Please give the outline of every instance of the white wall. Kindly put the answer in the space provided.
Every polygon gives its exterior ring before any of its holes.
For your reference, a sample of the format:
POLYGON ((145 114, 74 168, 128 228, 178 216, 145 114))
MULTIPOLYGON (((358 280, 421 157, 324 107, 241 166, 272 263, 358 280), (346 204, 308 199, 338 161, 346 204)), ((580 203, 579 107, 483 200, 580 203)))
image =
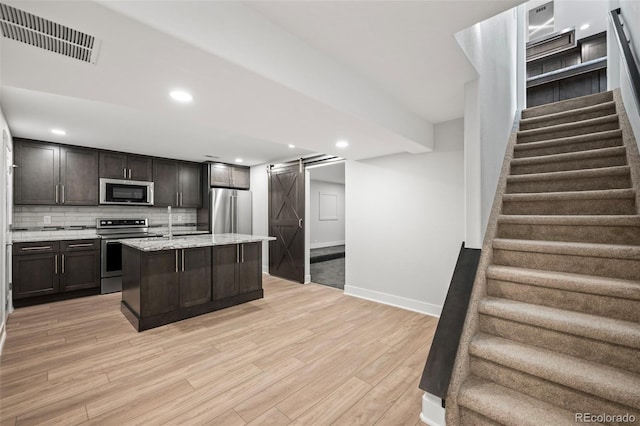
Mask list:
POLYGON ((435 149, 432 153, 412 155, 402 154, 361 161, 346 161, 346 274, 345 293, 433 315, 439 315, 443 304, 461 244, 464 238, 464 126, 462 118, 435 125, 435 149))
MULTIPOLYGON (((609 0, 554 0, 554 31, 560 31, 567 28, 575 27, 576 31, 576 39, 587 37, 607 30, 607 14, 609 6, 609 0), (589 28, 582 30, 579 28, 584 24, 589 24, 589 28)), ((527 12, 526 16, 528 20, 528 11, 543 4, 547 3, 551 0, 532 0, 527 3, 527 12)))
POLYGON ((518 34, 517 11, 515 8, 459 32, 455 36, 462 49, 478 73, 477 83, 470 82, 465 87, 465 115, 468 119, 465 124, 464 144, 465 148, 466 219, 467 247, 480 248, 489 217, 508 139, 512 129, 518 103, 518 83, 524 85, 524 81, 518 82, 518 51, 517 46, 518 34), (480 191, 479 207, 477 191, 480 191), (478 222, 481 229, 478 233, 478 222))
MULTIPOLYGON (((267 165, 265 164, 251 167, 251 176, 250 183, 253 199, 252 201, 253 207, 252 222, 253 234, 264 236, 268 236, 269 229, 268 224, 268 186, 267 165)), ((268 242, 263 242, 262 268, 264 274, 269 272, 268 242)))
MULTIPOLYGON (((7 122, 1 108, 0 109, 0 220, 0 331, 0 353, 6 336, 5 323, 11 308, 10 299, 10 294, 8 288, 11 277, 10 258, 10 249, 9 245, 11 238, 9 227, 11 222, 12 210, 11 192, 12 184, 12 179, 9 173, 13 171, 10 166, 12 163, 12 142, 7 122), (6 133, 7 141, 3 141, 3 133, 6 133), (6 304, 9 299, 9 305, 6 304)), ((0 47, 2 43, 0 40, 0 47)))
POLYGON ((310 208, 305 217, 310 224, 310 248, 317 248, 343 244, 345 240, 345 185, 343 184, 314 180, 314 172, 313 169, 309 171, 311 177, 309 190, 310 202, 310 208), (319 209, 319 204, 320 194, 334 194, 337 199, 337 220, 320 220, 319 209))
MULTIPOLYGON (((633 93, 626 65, 616 37, 615 30, 611 22, 609 22, 607 38, 608 58, 607 82, 609 91, 615 88, 620 88, 621 95, 637 142, 640 147, 640 99, 636 99, 633 93)), ((630 46, 635 57, 636 64, 640 65, 640 3, 636 0, 611 0, 609 3, 609 10, 621 8, 626 37, 632 41, 630 46)))

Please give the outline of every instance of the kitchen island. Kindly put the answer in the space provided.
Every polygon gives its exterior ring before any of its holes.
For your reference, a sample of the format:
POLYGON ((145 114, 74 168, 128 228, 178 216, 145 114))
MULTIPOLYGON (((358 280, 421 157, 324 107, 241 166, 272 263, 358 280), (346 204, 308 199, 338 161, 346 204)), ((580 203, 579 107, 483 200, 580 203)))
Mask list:
POLYGON ((121 310, 125 316, 137 330, 141 331, 257 299, 263 298, 262 279, 262 242, 276 238, 241 234, 208 234, 168 238, 121 239, 122 252, 123 284, 121 310))

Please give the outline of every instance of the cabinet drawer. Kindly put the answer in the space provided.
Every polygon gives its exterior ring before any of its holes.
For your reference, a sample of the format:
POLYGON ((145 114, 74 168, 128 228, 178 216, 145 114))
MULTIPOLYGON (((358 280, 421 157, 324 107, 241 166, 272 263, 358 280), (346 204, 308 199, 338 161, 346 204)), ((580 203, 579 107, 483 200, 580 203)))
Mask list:
POLYGON ((51 253, 59 251, 59 241, 40 241, 36 242, 32 242, 14 243, 12 250, 13 255, 24 255, 46 253, 51 253))
POLYGON ((79 239, 81 240, 76 240, 60 241, 60 251, 77 251, 96 250, 100 249, 100 239, 79 239))

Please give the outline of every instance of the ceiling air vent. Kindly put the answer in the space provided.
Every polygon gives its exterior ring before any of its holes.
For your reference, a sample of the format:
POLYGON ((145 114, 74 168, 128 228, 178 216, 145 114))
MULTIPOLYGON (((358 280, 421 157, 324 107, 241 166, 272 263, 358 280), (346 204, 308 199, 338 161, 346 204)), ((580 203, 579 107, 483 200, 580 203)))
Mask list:
POLYGON ((34 46, 82 61, 95 64, 97 58, 100 42, 90 35, 59 24, 4 4, 0 2, 0 28, 4 37, 34 46))

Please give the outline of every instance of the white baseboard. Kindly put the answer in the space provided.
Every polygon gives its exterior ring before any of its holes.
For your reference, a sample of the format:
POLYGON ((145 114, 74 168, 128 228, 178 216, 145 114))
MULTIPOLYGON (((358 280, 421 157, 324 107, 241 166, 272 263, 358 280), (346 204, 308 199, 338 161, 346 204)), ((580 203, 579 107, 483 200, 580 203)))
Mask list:
POLYGON ((305 274, 304 279, 304 284, 308 284, 311 283, 311 275, 309 274, 305 274))
POLYGON ((420 416, 420 420, 430 426, 446 426, 445 411, 441 404, 443 400, 425 392, 422 397, 422 410, 420 416))
POLYGON ((345 285, 344 294, 393 306, 439 318, 442 310, 442 306, 435 305, 420 301, 399 296, 356 287, 348 285, 345 285))
POLYGON ((316 243, 310 243, 310 248, 313 249, 322 248, 340 245, 345 245, 345 241, 343 240, 341 241, 328 242, 316 243))
POLYGON ((265 274, 269 274, 269 266, 267 265, 262 265, 262 273, 265 274))
MULTIPOLYGON (((2 353, 3 345, 4 345, 6 338, 6 330, 5 325, 3 322, 0 336, 0 356, 2 353)), ((6 323, 6 320, 5 321, 6 323)))

